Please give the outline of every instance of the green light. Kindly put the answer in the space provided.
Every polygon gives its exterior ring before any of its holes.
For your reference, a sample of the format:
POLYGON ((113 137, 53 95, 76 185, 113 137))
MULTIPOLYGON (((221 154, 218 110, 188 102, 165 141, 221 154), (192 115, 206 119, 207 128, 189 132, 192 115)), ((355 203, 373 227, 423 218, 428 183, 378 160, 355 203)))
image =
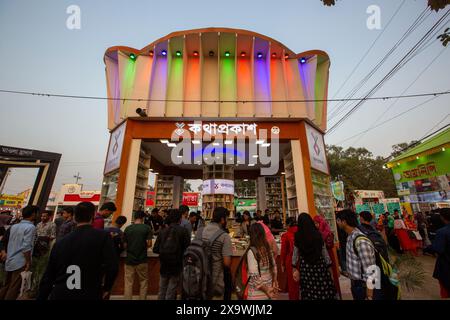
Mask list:
POLYGON ((180 57, 181 56, 181 52, 180 51, 176 51, 176 56, 180 57))
POLYGON ((136 60, 136 55, 133 53, 132 53, 129 55, 130 59, 134 60, 132 61, 136 60))
POLYGON ((230 56, 230 52, 228 51, 226 51, 224 55, 226 56, 224 57, 229 57, 230 56))

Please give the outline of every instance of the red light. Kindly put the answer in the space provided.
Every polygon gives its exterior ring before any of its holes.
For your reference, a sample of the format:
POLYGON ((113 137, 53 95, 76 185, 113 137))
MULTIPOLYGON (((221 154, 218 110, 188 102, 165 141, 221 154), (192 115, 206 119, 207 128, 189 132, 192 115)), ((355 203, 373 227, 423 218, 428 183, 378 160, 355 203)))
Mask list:
POLYGON ((194 56, 198 56, 199 55, 198 51, 194 51, 193 54, 194 56))
POLYGON ((152 58, 154 54, 154 52, 152 51, 150 51, 149 54, 152 58))
POLYGON ((271 58, 276 58, 277 55, 274 51, 271 56, 273 57, 271 58))
POLYGON ((243 50, 240 55, 241 57, 245 57, 246 55, 246 54, 243 50))
POLYGON ((288 59, 289 57, 289 55, 287 54, 285 54, 285 59, 288 59))

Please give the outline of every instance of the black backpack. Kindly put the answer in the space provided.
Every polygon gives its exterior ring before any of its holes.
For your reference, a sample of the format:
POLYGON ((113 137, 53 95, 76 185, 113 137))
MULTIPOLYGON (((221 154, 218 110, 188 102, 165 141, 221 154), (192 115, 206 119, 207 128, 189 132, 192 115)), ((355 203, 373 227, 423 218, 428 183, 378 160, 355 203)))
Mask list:
POLYGON ((167 265, 176 265, 178 260, 178 255, 180 254, 181 248, 179 239, 177 231, 175 226, 169 226, 167 230, 164 234, 161 239, 159 251, 159 255, 161 262, 167 265))
POLYGON ((356 249, 356 243, 358 239, 365 239, 371 243, 375 250, 375 254, 376 264, 380 270, 380 283, 382 295, 382 300, 400 300, 400 289, 398 281, 395 284, 391 279, 393 272, 392 266, 386 261, 381 253, 377 249, 374 243, 365 235, 359 235, 354 238, 353 244, 353 249, 355 254, 359 257, 358 251, 356 249))
POLYGON ((212 280, 212 244, 226 231, 222 230, 218 230, 209 241, 202 241, 203 228, 202 228, 197 236, 186 250, 183 257, 182 286, 182 296, 184 300, 209 300, 214 294, 214 290, 212 280))
POLYGON ((358 226, 358 230, 359 230, 370 239, 376 249, 383 257, 388 263, 389 261, 388 248, 386 243, 381 234, 376 230, 375 229, 363 228, 360 226, 358 226))

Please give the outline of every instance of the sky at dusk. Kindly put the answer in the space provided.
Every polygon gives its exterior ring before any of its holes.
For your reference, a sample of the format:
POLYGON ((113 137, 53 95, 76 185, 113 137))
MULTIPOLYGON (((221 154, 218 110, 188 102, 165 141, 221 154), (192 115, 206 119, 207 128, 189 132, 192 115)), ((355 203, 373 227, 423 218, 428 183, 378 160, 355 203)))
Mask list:
MULTIPOLYGON (((426 0, 405 1, 399 0, 341 0, 333 7, 326 7, 318 0, 253 1, 208 1, 202 0, 180 1, 138 1, 94 0, 48 1, 0 0, 0 89, 107 97, 103 55, 108 46, 123 45, 140 49, 153 41, 174 31, 207 27, 225 27, 246 29, 272 37, 296 52, 318 49, 328 52, 331 62, 329 85, 329 97, 342 98, 355 86, 399 39, 426 6, 426 0), (74 4, 81 8, 81 30, 70 30, 66 27, 67 7, 74 4), (381 30, 368 30, 366 22, 369 15, 366 11, 371 4, 381 8, 381 30), (337 91, 366 51, 385 28, 388 21, 403 2, 399 12, 341 91, 337 91)), ((108 139, 106 101, 27 96, 0 93, 0 144, 63 153, 53 190, 59 190, 61 184, 75 182, 73 175, 79 172, 86 190, 100 189, 108 139)), ((450 95, 437 98, 386 124, 353 139, 346 139, 374 125, 375 120, 384 121, 430 98, 401 99, 380 118, 393 101, 368 101, 337 130, 326 136, 327 144, 341 143, 342 147, 357 146, 365 147, 377 155, 388 156, 393 144, 421 138, 441 121, 440 127, 450 122, 450 95)), ((404 94, 445 91, 450 89, 450 52, 436 40, 412 60, 378 91, 375 96, 399 95, 410 86, 404 94)), ((356 96, 362 96, 387 73, 444 13, 447 9, 430 15, 398 49, 356 96)), ((18 192, 28 187, 35 175, 25 170, 9 186, 11 192, 18 192)), ((336 103, 328 103, 329 112, 336 108, 336 103)))

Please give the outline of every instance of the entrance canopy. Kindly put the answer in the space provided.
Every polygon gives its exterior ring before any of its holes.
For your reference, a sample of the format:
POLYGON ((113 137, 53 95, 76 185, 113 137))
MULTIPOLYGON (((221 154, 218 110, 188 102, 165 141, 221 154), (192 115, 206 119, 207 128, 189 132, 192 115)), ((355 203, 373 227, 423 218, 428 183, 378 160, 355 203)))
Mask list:
POLYGON ((317 50, 295 53, 279 42, 266 36, 246 30, 223 28, 207 28, 175 32, 153 42, 141 50, 120 46, 108 48, 104 57, 106 69, 108 96, 108 128, 112 130, 128 117, 140 116, 153 118, 218 119, 224 120, 231 119, 257 118, 262 120, 273 119, 306 119, 322 130, 326 130, 326 106, 328 79, 330 62, 327 53, 317 50))

